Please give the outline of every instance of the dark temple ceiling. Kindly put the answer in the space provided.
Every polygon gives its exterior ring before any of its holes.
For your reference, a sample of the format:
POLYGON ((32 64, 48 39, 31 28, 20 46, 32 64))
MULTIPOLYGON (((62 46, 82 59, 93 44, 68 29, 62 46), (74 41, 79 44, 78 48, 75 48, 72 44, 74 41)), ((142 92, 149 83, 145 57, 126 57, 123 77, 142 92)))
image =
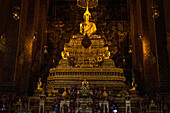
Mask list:
MULTIPOLYGON (((97 15, 92 13, 95 12, 100 12, 104 14, 102 15, 100 14, 96 16, 105 17, 107 18, 105 19, 118 20, 126 20, 127 18, 127 1, 125 0, 112 0, 102 1, 103 0, 99 1, 99 5, 95 8, 91 9, 90 10, 92 14, 92 18, 93 17, 97 15)), ((77 1, 75 0, 68 0, 70 1, 64 0, 60 0, 54 1, 56 0, 52 0, 50 1, 49 16, 55 16, 55 12, 56 14, 56 16, 59 17, 67 16, 67 18, 63 18, 62 20, 67 20, 69 16, 68 15, 68 14, 72 15, 71 14, 76 11, 72 11, 74 10, 78 10, 77 14, 80 14, 79 18, 82 18, 82 15, 84 11, 84 9, 80 8, 76 5, 77 3, 77 1), (56 12, 55 11, 56 8, 56 12)), ((74 16, 73 14, 72 16, 74 16)))

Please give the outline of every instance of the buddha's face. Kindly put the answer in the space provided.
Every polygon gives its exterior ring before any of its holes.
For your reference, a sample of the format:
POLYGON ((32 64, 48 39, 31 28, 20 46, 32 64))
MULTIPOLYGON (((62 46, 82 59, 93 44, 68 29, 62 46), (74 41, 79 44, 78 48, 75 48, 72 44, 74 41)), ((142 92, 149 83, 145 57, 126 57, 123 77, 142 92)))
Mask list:
POLYGON ((90 16, 88 14, 86 17, 86 21, 89 22, 90 16))
POLYGON ((90 18, 90 15, 86 14, 88 15, 85 15, 84 19, 85 17, 85 22, 89 22, 90 18))

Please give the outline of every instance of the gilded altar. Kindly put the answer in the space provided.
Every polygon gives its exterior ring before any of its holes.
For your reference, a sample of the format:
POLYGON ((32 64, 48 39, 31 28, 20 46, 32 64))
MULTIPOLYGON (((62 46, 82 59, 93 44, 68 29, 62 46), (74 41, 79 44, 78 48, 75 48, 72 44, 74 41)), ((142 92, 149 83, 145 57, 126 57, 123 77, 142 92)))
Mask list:
MULTIPOLYGON (((83 16, 83 17, 85 21, 81 23, 80 24, 80 33, 82 34, 77 35, 73 35, 69 42, 64 44, 64 49, 61 53, 62 58, 57 66, 49 70, 49 75, 47 79, 47 92, 52 92, 61 88, 65 87, 69 88, 74 85, 77 84, 80 89, 81 85, 81 82, 85 79, 90 82, 90 86, 96 85, 102 88, 105 86, 111 91, 116 90, 120 90, 120 91, 127 88, 126 84, 124 82, 127 80, 125 79, 123 69, 119 68, 116 68, 115 65, 114 61, 110 58, 111 54, 111 53, 107 44, 106 40, 99 35, 95 34, 95 33, 97 29, 95 23, 91 22, 90 23, 91 14, 89 11, 88 6, 88 2, 87 5, 86 10, 85 12, 83 16), (91 26, 90 28, 88 27, 91 26)), ((115 49, 115 53, 117 52, 115 49)))
MULTIPOLYGON (((64 48, 61 54, 62 58, 59 62, 57 66, 49 69, 49 74, 47 78, 47 83, 43 90, 36 90, 33 97, 29 99, 39 100, 37 99, 41 92, 45 92, 46 96, 46 110, 49 111, 52 109, 51 105, 53 100, 57 99, 57 96, 62 95, 62 98, 60 102, 56 108, 62 113, 71 112, 71 107, 74 107, 70 103, 75 104, 74 109, 76 113, 80 111, 86 111, 90 113, 96 109, 93 105, 96 101, 99 105, 101 110, 99 111, 104 111, 105 113, 109 113, 109 98, 111 101, 114 97, 115 103, 120 104, 119 112, 124 113, 125 111, 125 96, 129 94, 128 86, 125 84, 126 78, 124 75, 124 69, 116 67, 114 62, 111 57, 111 53, 107 44, 107 40, 103 36, 95 34, 97 29, 95 23, 89 21, 91 15, 88 9, 88 2, 87 7, 84 16, 85 21, 80 24, 80 34, 74 35, 70 38, 69 42, 64 44, 64 48), (93 89, 97 86, 99 89, 99 91, 93 89), (96 96, 101 96, 99 98, 96 96), (70 91, 74 89, 74 91, 70 91)), ((133 100, 133 104, 138 98, 134 89, 133 90, 134 95, 133 100)), ((114 52, 112 49, 112 53, 117 53, 117 48, 114 52)), ((98 0, 94 0, 94 3, 98 2, 98 0)), ((37 88, 40 89, 41 84, 37 88)), ((91 4, 92 7, 95 4, 91 4)), ((32 109, 37 109, 36 107, 32 109)))
POLYGON ((68 44, 67 42, 64 46, 64 50, 61 54, 63 58, 59 61, 59 65, 56 67, 49 70, 48 84, 47 85, 48 89, 54 89, 67 87, 68 88, 74 85, 74 84, 78 84, 80 86, 82 81, 85 79, 90 82, 90 86, 95 84, 102 87, 103 87, 104 84, 106 87, 111 87, 108 89, 113 90, 113 89, 118 90, 122 90, 122 88, 126 88, 126 86, 124 83, 126 79, 124 75, 123 69, 119 68, 116 68, 114 62, 110 57, 110 51, 108 51, 108 47, 106 46, 105 45, 105 41, 99 36, 95 35, 95 37, 91 37, 90 42, 91 40, 91 44, 87 49, 83 47, 82 43, 83 39, 83 37, 77 36, 73 36, 70 40, 68 44))

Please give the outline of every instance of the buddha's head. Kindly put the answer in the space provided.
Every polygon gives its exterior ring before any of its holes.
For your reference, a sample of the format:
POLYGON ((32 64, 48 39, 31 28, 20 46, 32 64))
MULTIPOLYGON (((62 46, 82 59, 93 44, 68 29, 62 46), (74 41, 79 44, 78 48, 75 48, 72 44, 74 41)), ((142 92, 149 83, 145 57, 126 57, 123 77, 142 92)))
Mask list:
POLYGON ((41 82, 41 77, 39 77, 39 82, 41 82))
POLYGON ((88 9, 88 8, 87 6, 86 11, 83 16, 83 17, 85 21, 85 22, 89 22, 90 18, 91 18, 91 14, 88 9))

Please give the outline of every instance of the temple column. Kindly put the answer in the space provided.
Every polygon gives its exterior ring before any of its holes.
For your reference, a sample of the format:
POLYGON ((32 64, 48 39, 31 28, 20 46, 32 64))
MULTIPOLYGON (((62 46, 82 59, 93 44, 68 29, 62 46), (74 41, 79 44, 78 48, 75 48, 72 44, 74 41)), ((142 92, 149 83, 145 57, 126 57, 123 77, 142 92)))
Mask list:
POLYGON ((168 58, 167 41, 166 30, 165 25, 165 21, 164 8, 163 1, 161 0, 162 1, 157 1, 158 9, 159 13, 160 11, 159 17, 155 19, 155 29, 156 41, 157 57, 157 61, 159 65, 158 67, 159 69, 160 87, 160 90, 163 95, 169 96, 170 92, 170 81, 169 83, 170 78, 169 65, 168 58))
POLYGON ((28 92, 32 92, 35 88, 34 84, 35 84, 37 80, 40 75, 41 71, 41 67, 43 63, 44 47, 44 40, 46 28, 47 8, 47 4, 48 0, 25 0, 23 1, 22 2, 21 11, 20 24, 18 40, 17 53, 17 57, 15 65, 15 73, 14 77, 16 85, 16 87, 18 90, 19 88, 21 93, 27 93, 30 87, 31 90, 28 92))
MULTIPOLYGON (((1 93, 6 92, 13 92, 14 88, 14 78, 15 66, 15 62, 17 57, 17 53, 16 55, 18 41, 19 27, 20 20, 16 19, 15 21, 13 14, 15 13, 16 9, 16 7, 21 7, 21 0, 1 0, 0 3, 0 27, 0 35, 4 35, 5 42, 3 48, 4 46, 5 50, 2 56, 0 57, 2 58, 0 62, 1 62, 0 76, 2 81, 1 83, 0 81, 0 91, 1 93)), ((20 12, 20 10, 19 10, 16 12, 20 12)))
POLYGON ((129 1, 130 9, 130 18, 131 32, 130 32, 132 40, 133 54, 132 53, 133 63, 133 67, 135 70, 135 74, 138 82, 138 88, 143 94, 145 93, 149 93, 152 95, 153 95, 155 91, 159 89, 159 77, 157 57, 157 51, 156 44, 154 20, 152 16, 152 7, 153 5, 152 0, 131 0, 129 1), (141 86, 139 85, 142 84, 141 86))

